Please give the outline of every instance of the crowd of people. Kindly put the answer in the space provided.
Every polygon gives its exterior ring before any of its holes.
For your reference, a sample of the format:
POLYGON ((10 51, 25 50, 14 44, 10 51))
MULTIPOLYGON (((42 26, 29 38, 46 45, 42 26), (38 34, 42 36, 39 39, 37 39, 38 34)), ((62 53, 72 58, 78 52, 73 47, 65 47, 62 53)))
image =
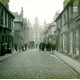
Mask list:
POLYGON ((12 55, 11 44, 12 43, 8 43, 2 42, 1 47, 1 55, 3 55, 7 53, 11 53, 12 55))
MULTIPOLYGON (((39 51, 42 51, 40 50, 45 51, 46 48, 46 51, 51 51, 55 50, 55 44, 49 42, 47 43, 43 42, 39 44, 39 51)), ((3 43, 1 47, 1 52, 3 56, 5 53, 12 53, 11 44, 9 44, 3 43)), ((28 49, 26 48, 31 49, 33 48, 29 48, 31 47, 30 46, 26 44, 22 45, 14 44, 14 50, 17 51, 24 51, 28 49)), ((34 48, 36 47, 32 47, 34 48)))
POLYGON ((45 51, 46 48, 46 51, 50 51, 53 50, 51 51, 55 50, 56 45, 53 43, 48 42, 48 43, 43 42, 39 44, 39 50, 45 51))
POLYGON ((17 45, 19 44, 14 44, 14 47, 16 51, 20 50, 18 51, 23 51, 27 50, 27 44, 19 45, 21 44, 17 45))

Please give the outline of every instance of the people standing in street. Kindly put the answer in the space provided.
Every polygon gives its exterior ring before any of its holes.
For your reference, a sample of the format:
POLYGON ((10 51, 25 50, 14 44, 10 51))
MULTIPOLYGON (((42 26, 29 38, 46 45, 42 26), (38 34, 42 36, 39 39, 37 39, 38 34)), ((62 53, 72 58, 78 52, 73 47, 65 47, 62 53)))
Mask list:
POLYGON ((56 46, 56 44, 52 43, 52 51, 54 51, 56 46))
POLYGON ((7 45, 7 53, 11 53, 12 55, 11 44, 9 42, 7 45))
POLYGON ((21 44, 19 43, 18 47, 19 45, 19 51, 21 51, 21 44))
POLYGON ((1 47, 1 55, 4 55, 7 51, 7 44, 4 42, 2 42, 1 47))
POLYGON ((17 49, 18 45, 16 44, 14 44, 15 49, 17 52, 17 49))

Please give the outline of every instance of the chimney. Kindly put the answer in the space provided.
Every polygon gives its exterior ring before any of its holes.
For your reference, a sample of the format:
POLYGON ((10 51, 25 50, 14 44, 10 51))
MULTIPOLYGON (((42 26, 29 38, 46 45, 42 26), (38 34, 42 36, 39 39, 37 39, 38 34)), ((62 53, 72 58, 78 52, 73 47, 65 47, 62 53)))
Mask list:
POLYGON ((10 0, 0 0, 7 9, 9 9, 9 3, 8 5, 9 1, 10 0))
POLYGON ((23 7, 21 7, 21 15, 20 13, 21 18, 21 22, 23 22, 23 7))
POLYGON ((21 12, 23 18, 23 7, 21 7, 21 12))
POLYGON ((63 5, 63 9, 64 9, 70 0, 64 0, 63 5))

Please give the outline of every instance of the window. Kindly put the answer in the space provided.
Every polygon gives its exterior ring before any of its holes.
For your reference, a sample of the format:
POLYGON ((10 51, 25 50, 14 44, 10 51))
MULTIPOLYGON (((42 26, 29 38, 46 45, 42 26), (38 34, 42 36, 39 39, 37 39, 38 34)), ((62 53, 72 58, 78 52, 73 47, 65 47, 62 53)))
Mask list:
POLYGON ((10 20, 10 18, 8 14, 8 29, 10 25, 9 26, 10 20))
POLYGON ((73 6, 73 12, 78 12, 78 7, 77 6, 73 6))
POLYGON ((61 15, 60 22, 60 27, 62 27, 62 17, 61 15))
POLYGON ((7 13, 5 11, 5 25, 7 28, 7 13))
POLYGON ((64 25, 67 21, 67 19, 65 18, 67 18, 65 14, 64 17, 64 25))
POLYGON ((2 36, 1 41, 3 44, 4 40, 4 36, 2 36))
POLYGON ((11 28, 11 16, 10 18, 10 30, 11 28))
POLYGON ((5 41, 7 44, 7 35, 5 35, 5 41))
POLYGON ((73 53, 73 32, 70 32, 70 53, 73 53))
POLYGON ((67 34, 64 34, 63 37, 63 51, 66 52, 67 52, 67 34))
POLYGON ((59 29, 60 27, 60 18, 59 20, 59 29))
POLYGON ((11 28, 13 31, 13 19, 11 19, 11 28))
POLYGON ((70 4, 69 9, 69 21, 72 17, 72 8, 70 4))
POLYGON ((61 34, 60 36, 60 51, 62 51, 63 45, 63 38, 61 34))
POLYGON ((4 16, 3 15, 3 10, 2 8, 1 15, 1 24, 3 25, 4 16))

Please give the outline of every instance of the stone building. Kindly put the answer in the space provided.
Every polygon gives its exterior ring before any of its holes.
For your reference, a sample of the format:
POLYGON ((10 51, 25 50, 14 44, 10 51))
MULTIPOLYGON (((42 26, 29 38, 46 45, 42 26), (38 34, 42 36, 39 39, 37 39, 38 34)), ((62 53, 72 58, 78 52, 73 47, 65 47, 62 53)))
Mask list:
POLYGON ((10 45, 12 50, 13 48, 13 44, 14 32, 14 28, 13 24, 14 18, 15 18, 9 10, 9 4, 8 6, 9 0, 0 0, 0 55, 4 54, 3 53, 2 46, 2 44, 10 45))
POLYGON ((56 28, 56 23, 53 21, 47 25, 46 25, 45 29, 46 28, 44 31, 44 36, 45 34, 44 39, 45 37, 44 42, 49 41, 50 43, 54 43, 55 45, 55 33, 54 32, 56 28))
POLYGON ((50 41, 48 42, 56 44, 56 37, 55 39, 56 34, 55 36, 56 24, 55 19, 56 19, 60 12, 59 10, 57 11, 56 12, 54 18, 53 16, 53 21, 52 22, 47 24, 46 22, 46 25, 44 20, 44 22, 45 26, 44 24, 45 27, 43 33, 44 37, 43 40, 44 38, 43 42, 45 42, 50 41))
POLYGON ((57 51, 64 53, 66 55, 68 55, 72 57, 73 58, 79 57, 80 55, 80 36, 79 38, 80 34, 80 26, 79 28, 80 24, 80 0, 68 0, 70 1, 64 0, 64 5, 63 3, 64 7, 62 11, 59 15, 55 21, 56 21, 57 26, 56 27, 56 32, 55 30, 57 42, 58 43, 57 46, 57 51))
POLYGON ((43 30, 42 29, 41 27, 40 29, 38 17, 36 15, 34 22, 35 20, 34 26, 32 30, 33 30, 33 39, 35 43, 34 47, 35 45, 35 47, 39 47, 39 45, 41 41, 40 42, 41 36, 41 34, 43 30))
POLYGON ((34 42, 34 46, 35 48, 39 46, 39 44, 41 41, 42 34, 41 36, 41 34, 43 30, 44 29, 40 28, 39 23, 37 15, 34 20, 35 24, 34 22, 34 27, 32 27, 32 29, 30 24, 29 31, 29 42, 34 42))
MULTIPOLYGON (((28 46, 29 42, 29 28, 28 23, 26 18, 25 17, 23 23, 24 21, 23 25, 24 23, 24 30, 23 34, 24 32, 23 38, 24 42, 23 40, 25 46, 28 46)), ((27 47, 26 48, 27 50, 27 47)))
POLYGON ((13 13, 15 17, 14 24, 14 45, 17 45, 17 49, 18 48, 28 43, 28 37, 29 33, 28 32, 27 19, 25 18, 23 18, 23 6, 21 9, 21 13, 19 15, 16 11, 15 13, 11 12, 13 13))

